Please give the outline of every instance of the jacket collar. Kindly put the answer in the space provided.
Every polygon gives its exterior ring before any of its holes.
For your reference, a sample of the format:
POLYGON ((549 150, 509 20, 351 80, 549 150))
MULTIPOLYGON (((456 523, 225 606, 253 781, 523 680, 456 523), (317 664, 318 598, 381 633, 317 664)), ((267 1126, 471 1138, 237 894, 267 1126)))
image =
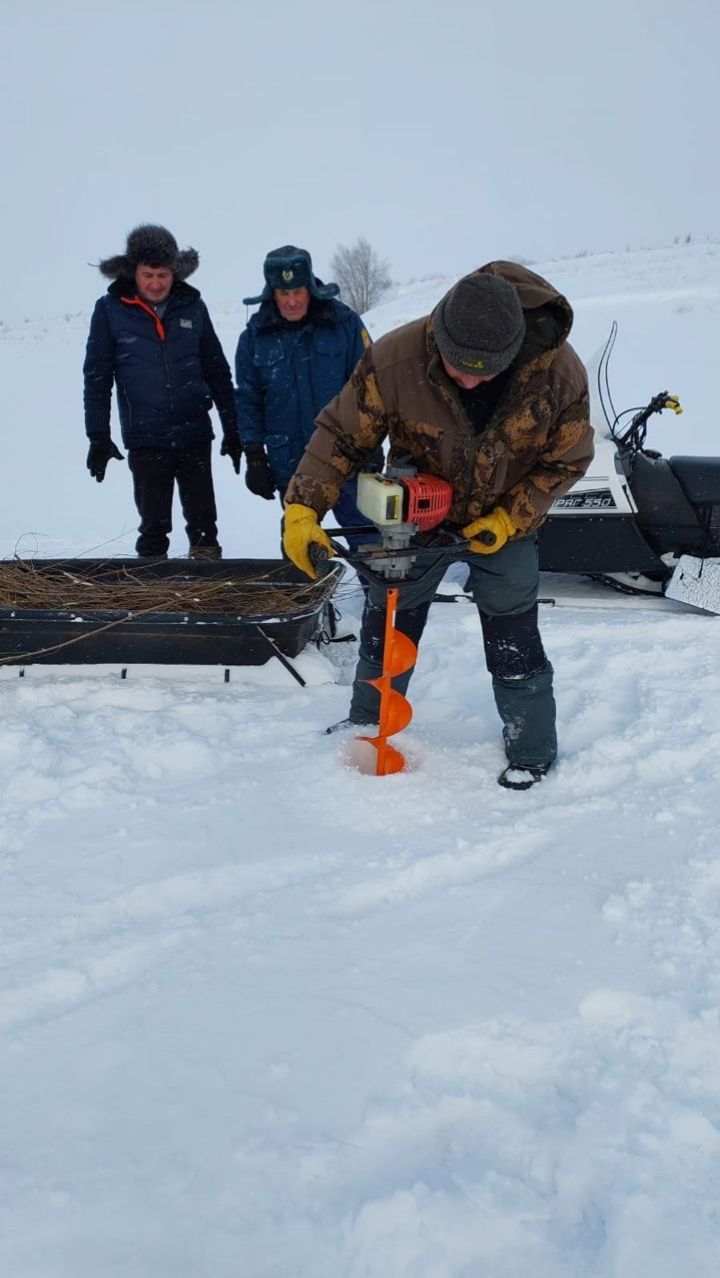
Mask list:
POLYGON ((255 317, 257 332, 265 332, 300 331, 308 324, 328 328, 335 328, 339 323, 339 316, 331 301, 319 301, 311 296, 307 314, 303 321, 286 321, 280 314, 273 299, 263 302, 255 317))

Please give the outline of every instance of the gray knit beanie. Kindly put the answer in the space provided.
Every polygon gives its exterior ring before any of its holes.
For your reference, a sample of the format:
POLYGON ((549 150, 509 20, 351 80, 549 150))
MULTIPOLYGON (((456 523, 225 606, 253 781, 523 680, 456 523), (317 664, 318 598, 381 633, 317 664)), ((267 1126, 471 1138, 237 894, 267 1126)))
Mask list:
POLYGON ((506 369, 517 355, 525 334, 525 319, 516 289, 510 283, 495 275, 480 272, 464 277, 449 291, 432 312, 433 333, 441 355, 452 367, 472 375, 494 375, 506 369))

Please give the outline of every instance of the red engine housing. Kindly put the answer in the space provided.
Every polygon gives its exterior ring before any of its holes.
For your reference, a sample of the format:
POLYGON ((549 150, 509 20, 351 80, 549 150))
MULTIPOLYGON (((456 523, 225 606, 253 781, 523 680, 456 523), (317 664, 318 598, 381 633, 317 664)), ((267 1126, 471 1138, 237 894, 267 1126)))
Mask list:
POLYGON ((453 491, 451 484, 444 479, 427 474, 420 474, 401 478, 406 491, 406 509, 403 513, 406 522, 415 524, 419 531, 427 531, 436 527, 444 521, 452 505, 453 491))

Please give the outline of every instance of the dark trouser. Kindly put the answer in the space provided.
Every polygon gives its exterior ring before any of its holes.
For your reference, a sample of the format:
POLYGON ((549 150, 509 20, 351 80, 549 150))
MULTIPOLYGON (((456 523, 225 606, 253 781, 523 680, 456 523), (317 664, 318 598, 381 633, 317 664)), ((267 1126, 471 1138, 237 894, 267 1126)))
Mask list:
POLYGON ((134 448, 128 450, 128 461, 133 478, 135 503, 141 518, 136 548, 137 555, 152 556, 167 554, 172 523, 172 505, 175 481, 177 484, 190 547, 218 546, 217 515, 211 469, 211 442, 180 448, 134 448))
MULTIPOLYGON (((469 567, 469 584, 480 616, 487 668, 490 673, 496 705, 503 724, 503 737, 507 758, 513 764, 535 765, 553 763, 557 754, 552 668, 545 654, 537 625, 538 558, 536 538, 529 537, 511 542, 493 555, 479 555, 468 550, 457 557, 469 567)), ((382 673, 386 590, 372 583, 363 614, 359 659, 353 687, 350 718, 357 723, 377 723, 380 694, 366 682, 382 673)), ((423 632, 432 600, 448 561, 436 565, 422 580, 400 583, 396 628, 418 643, 423 632)), ((393 687, 405 694, 413 670, 393 680, 393 687)))

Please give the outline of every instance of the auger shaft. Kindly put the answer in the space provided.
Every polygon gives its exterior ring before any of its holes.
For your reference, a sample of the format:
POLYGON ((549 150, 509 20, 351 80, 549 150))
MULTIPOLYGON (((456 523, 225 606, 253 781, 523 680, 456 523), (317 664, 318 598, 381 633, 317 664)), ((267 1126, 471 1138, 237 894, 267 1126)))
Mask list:
POLYGON ((389 743, 388 738, 406 728, 412 719, 412 709, 407 698, 392 687, 392 679, 412 669, 417 659, 417 646, 404 634, 395 628, 398 598, 398 588, 392 587, 386 591, 386 605, 382 675, 368 682, 378 690, 380 699, 378 736, 374 738, 365 736, 360 739, 370 742, 376 750, 376 775, 389 775, 405 770, 405 759, 402 753, 389 743))

